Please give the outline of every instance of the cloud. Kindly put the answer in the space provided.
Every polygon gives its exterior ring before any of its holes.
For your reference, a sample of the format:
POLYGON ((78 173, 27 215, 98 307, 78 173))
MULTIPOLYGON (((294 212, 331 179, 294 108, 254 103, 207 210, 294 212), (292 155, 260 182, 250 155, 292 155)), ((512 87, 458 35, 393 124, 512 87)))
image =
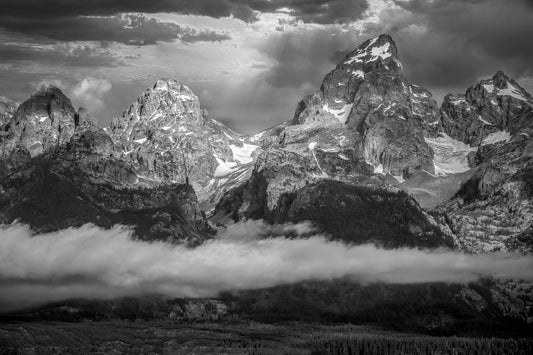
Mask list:
POLYGON ((485 0, 455 1, 435 0, 430 2, 415 0, 413 1, 396 1, 400 8, 383 12, 380 24, 368 29, 374 33, 386 31, 391 33, 396 40, 410 80, 437 91, 457 90, 461 92, 481 78, 492 76, 498 69, 502 69, 511 76, 521 81, 533 76, 533 48, 530 44, 530 37, 524 34, 533 33, 533 8, 530 1, 518 0, 485 0))
POLYGON ((360 18, 368 8, 368 0, 273 0, 271 1, 260 1, 250 2, 250 7, 261 12, 277 12, 282 11, 289 14, 297 20, 301 20, 305 23, 324 24, 344 24, 354 22, 360 18))
POLYGON ((82 80, 73 88, 72 92, 73 98, 82 103, 83 106, 92 110, 98 110, 104 107, 104 99, 107 95, 107 93, 111 90, 112 86, 111 82, 105 79, 99 79, 91 77, 87 77, 82 80))
POLYGON ((15 43, 0 43, 0 60, 5 63, 39 63, 42 65, 46 64, 61 65, 72 67, 115 67, 128 65, 124 61, 114 55, 108 50, 104 48, 97 48, 87 45, 60 44, 52 45, 45 45, 21 43, 15 43))
POLYGON ((137 46, 152 45, 161 42, 170 42, 181 39, 185 42, 218 41, 226 40, 230 38, 227 34, 211 30, 196 30, 173 23, 160 21, 142 14, 124 14, 111 16, 97 16, 60 17, 52 19, 45 17, 12 17, 0 15, 0 26, 9 31, 36 37, 43 37, 54 40, 66 42, 77 41, 91 41, 114 42, 137 46))
POLYGON ((273 13, 281 11, 289 13, 295 18, 304 22, 322 24, 349 23, 358 19, 368 7, 368 0, 210 0, 170 0, 156 1, 134 0, 127 1, 113 0, 87 1, 73 0, 69 1, 53 0, 22 0, 16 1, 0 0, 4 17, 17 19, 26 18, 42 19, 48 22, 52 19, 73 18, 80 16, 108 16, 120 13, 177 13, 187 15, 198 15, 219 18, 232 16, 246 22, 254 22, 258 20, 258 12, 264 12, 273 13))
POLYGON ((149 243, 132 240, 128 229, 118 226, 106 231, 91 225, 36 236, 24 225, 1 226, 0 231, 0 310, 4 311, 71 298, 109 298, 157 293, 172 297, 213 297, 223 290, 238 290, 260 288, 307 280, 326 280, 348 276, 355 282, 415 283, 424 282, 467 282, 475 280, 481 275, 489 275, 500 278, 518 278, 533 282, 533 259, 528 255, 498 254, 468 255, 446 250, 425 251, 413 249, 383 250, 372 245, 352 246, 330 241, 319 235, 312 235, 313 229, 309 224, 276 226, 271 227, 260 221, 250 221, 230 226, 215 238, 194 249, 158 242, 149 243), (305 238, 288 238, 283 235, 298 235, 304 233, 305 238))

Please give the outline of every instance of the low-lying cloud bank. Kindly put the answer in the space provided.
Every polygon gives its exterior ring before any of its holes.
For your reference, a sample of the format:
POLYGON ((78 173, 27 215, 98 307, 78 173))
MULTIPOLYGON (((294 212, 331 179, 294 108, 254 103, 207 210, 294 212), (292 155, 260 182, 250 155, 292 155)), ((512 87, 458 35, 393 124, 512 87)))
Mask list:
POLYGON ((533 282, 533 258, 529 255, 503 254, 469 255, 445 250, 425 251, 413 249, 382 250, 373 245, 349 246, 342 243, 329 241, 323 236, 312 234, 312 226, 308 224, 269 226, 259 220, 232 225, 218 234, 216 238, 194 249, 158 242, 149 243, 132 240, 129 229, 121 227, 105 230, 89 225, 33 237, 28 225, 0 226, 0 312, 71 298, 108 298, 156 293, 174 297, 203 297, 214 296, 222 290, 237 290, 267 287, 306 280, 324 280, 348 276, 359 282, 413 283, 426 282, 464 282, 473 281, 484 275, 500 278, 517 278, 533 282), (292 239, 283 235, 313 235, 306 238, 292 239))

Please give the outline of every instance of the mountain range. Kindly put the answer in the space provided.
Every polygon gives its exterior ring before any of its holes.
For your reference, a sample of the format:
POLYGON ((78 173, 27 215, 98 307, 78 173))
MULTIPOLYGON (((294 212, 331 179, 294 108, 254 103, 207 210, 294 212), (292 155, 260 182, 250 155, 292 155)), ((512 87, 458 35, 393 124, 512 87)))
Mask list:
POLYGON ((190 89, 175 80, 159 80, 107 127, 103 127, 82 108, 76 110, 69 99, 55 86, 44 86, 33 92, 28 100, 19 105, 5 98, 0 99, 0 223, 11 223, 16 220, 29 224, 35 232, 47 232, 90 223, 105 227, 119 223, 133 226, 137 238, 150 240, 157 239, 197 245, 213 236, 216 226, 244 219, 263 219, 270 223, 310 221, 334 239, 357 244, 371 242, 390 248, 403 246, 427 248, 445 247, 473 253, 497 251, 530 252, 533 247, 533 97, 500 70, 491 78, 476 82, 462 94, 448 94, 439 108, 431 92, 407 81, 395 42, 387 35, 380 35, 361 44, 346 56, 324 79, 319 89, 298 102, 294 116, 275 127, 250 135, 238 134, 210 116, 190 89))

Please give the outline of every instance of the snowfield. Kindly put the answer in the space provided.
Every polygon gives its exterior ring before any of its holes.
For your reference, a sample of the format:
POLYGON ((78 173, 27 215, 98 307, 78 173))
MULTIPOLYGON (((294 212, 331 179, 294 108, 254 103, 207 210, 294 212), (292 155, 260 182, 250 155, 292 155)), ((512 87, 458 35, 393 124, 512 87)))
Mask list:
POLYGON ((464 172, 470 170, 467 157, 469 153, 477 151, 477 148, 476 148, 454 139, 443 133, 438 138, 425 138, 426 143, 434 150, 434 167, 436 176, 445 176, 451 174, 455 174, 464 172))

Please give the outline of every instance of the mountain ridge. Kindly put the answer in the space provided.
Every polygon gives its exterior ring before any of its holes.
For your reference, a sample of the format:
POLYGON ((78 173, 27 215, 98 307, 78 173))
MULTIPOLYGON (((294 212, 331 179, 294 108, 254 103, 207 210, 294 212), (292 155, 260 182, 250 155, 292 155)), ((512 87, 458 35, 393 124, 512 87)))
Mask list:
MULTIPOLYGON (((344 190, 354 199, 360 199, 363 190, 368 208, 373 208, 384 193, 395 203, 414 206, 416 217, 407 228, 411 233, 409 246, 416 246, 416 239, 411 239, 428 226, 435 226, 441 239, 436 243, 470 251, 494 250, 482 243, 464 241, 478 238, 466 207, 504 204, 521 207, 507 213, 499 208, 502 218, 509 220, 519 215, 520 226, 500 229, 510 233, 507 244, 494 235, 487 237, 501 248, 529 248, 527 243, 515 241, 528 240, 531 228, 527 173, 530 165, 533 107, 531 95, 501 71, 469 87, 464 94, 448 94, 439 108, 430 91, 407 81, 396 44, 389 35, 381 35, 364 42, 346 55, 325 77, 319 89, 298 103, 293 118, 269 129, 250 135, 241 135, 210 117, 195 94, 186 86, 173 79, 160 79, 146 90, 108 127, 99 127, 83 108, 75 110, 67 97, 54 86, 40 87, 2 125, 0 144, 2 151, 0 162, 7 172, 27 169, 35 158, 44 157, 59 164, 53 157, 62 156, 77 171, 71 156, 77 156, 85 166, 81 171, 89 178, 88 185, 105 182, 133 189, 163 189, 173 185, 191 185, 203 211, 211 215, 214 224, 245 218, 264 218, 272 222, 300 221, 295 211, 311 208, 324 208, 319 200, 311 198, 309 191, 344 190), (497 203, 495 197, 501 189, 517 193, 497 203), (103 173, 88 171, 92 163, 102 168, 103 173), (491 192, 491 186, 499 189, 491 192)), ((390 236, 380 242, 396 246, 390 236)), ((9 184, 9 177, 3 177, 2 184, 9 184)))

